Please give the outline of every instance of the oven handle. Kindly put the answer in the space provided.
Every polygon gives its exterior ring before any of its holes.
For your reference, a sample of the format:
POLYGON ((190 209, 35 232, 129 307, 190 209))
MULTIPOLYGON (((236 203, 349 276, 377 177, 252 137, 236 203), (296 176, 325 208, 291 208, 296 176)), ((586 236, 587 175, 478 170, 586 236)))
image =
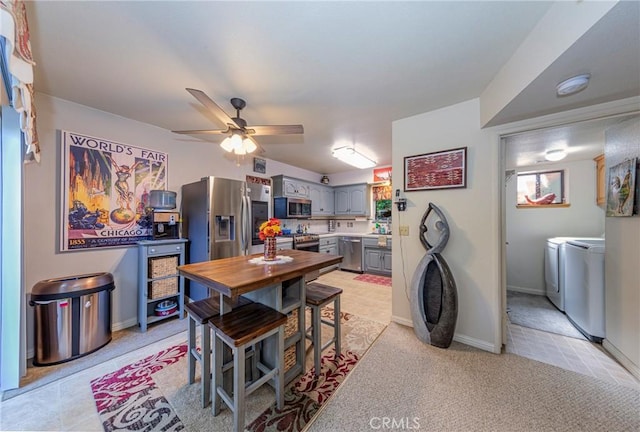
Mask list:
POLYGON ((319 241, 315 242, 308 242, 296 244, 295 247, 296 249, 312 247, 319 246, 319 241))

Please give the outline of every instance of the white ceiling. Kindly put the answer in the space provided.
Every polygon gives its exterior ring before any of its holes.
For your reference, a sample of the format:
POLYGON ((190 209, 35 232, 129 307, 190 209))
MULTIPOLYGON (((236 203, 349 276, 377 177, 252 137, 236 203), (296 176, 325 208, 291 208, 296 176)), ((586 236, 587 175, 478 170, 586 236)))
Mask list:
MULTIPOLYGON (((331 158, 330 149, 348 142, 383 166, 391 164, 391 122, 479 96, 550 6, 549 2, 132 2, 58 2, 38 1, 26 3, 35 60, 35 90, 43 93, 170 130, 224 128, 184 88, 202 89, 232 117, 231 97, 241 97, 248 102, 241 115, 250 124, 304 124, 304 136, 257 137, 265 157, 326 174, 354 169, 331 158)), ((640 94, 640 42, 638 2, 619 4, 492 121, 496 124, 640 94), (561 79, 582 70, 593 72, 592 85, 575 99, 557 101, 552 88, 561 79)), ((176 147, 184 140, 205 140, 219 144, 221 137, 201 135, 197 137, 176 135, 176 147)))

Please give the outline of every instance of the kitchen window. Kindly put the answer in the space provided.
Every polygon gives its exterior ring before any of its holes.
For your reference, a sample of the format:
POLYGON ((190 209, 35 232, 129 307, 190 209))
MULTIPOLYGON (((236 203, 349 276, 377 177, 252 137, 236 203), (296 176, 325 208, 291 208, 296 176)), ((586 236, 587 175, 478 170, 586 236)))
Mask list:
POLYGON ((552 171, 546 171, 519 173, 517 177, 517 198, 516 203, 518 207, 561 206, 567 206, 566 202, 564 182, 564 170, 556 170, 552 171))

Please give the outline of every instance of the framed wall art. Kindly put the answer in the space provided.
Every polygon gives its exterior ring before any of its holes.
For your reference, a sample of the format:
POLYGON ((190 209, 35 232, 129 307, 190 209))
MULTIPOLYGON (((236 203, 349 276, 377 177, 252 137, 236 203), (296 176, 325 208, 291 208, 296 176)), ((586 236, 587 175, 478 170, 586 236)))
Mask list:
POLYGON ((253 159, 253 171, 257 173, 260 173, 265 174, 266 172, 266 160, 261 158, 255 157, 253 159))
POLYGON ((459 148, 413 156, 404 157, 404 192, 410 191, 431 190, 453 188, 466 188, 466 163, 467 147, 459 148))
POLYGON ((632 216, 634 213, 634 205, 636 190, 636 158, 631 158, 609 168, 609 174, 607 190, 607 199, 606 216, 632 216))
POLYGON ((152 235, 151 216, 149 204, 149 194, 151 190, 165 190, 167 183, 168 155, 166 153, 61 130, 62 163, 61 196, 61 223, 60 250, 65 251, 133 245, 138 241, 150 239, 152 235))

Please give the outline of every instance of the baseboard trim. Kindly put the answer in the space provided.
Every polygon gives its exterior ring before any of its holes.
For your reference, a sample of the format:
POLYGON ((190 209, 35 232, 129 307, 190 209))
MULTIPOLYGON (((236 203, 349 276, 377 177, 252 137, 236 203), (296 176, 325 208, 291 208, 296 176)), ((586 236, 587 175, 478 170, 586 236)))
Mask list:
POLYGON ((508 285, 507 287, 507 291, 511 291, 525 293, 535 295, 542 295, 542 296, 546 295, 546 292, 537 289, 524 287, 512 286, 508 285))
POLYGON ((603 348, 610 354, 630 372, 636 379, 640 380, 640 368, 636 365, 625 355, 607 339, 605 338, 602 343, 603 348))
POLYGON ((117 323, 113 323, 112 326, 112 331, 116 331, 123 330, 123 329, 137 325, 138 321, 136 317, 117 323))
MULTIPOLYGON (((497 347, 485 341, 464 335, 456 333, 454 336, 453 340, 482 350, 498 354, 501 352, 501 346, 497 347)), ((413 322, 405 318, 396 316, 392 316, 391 321, 396 323, 402 325, 413 328, 413 322)))

